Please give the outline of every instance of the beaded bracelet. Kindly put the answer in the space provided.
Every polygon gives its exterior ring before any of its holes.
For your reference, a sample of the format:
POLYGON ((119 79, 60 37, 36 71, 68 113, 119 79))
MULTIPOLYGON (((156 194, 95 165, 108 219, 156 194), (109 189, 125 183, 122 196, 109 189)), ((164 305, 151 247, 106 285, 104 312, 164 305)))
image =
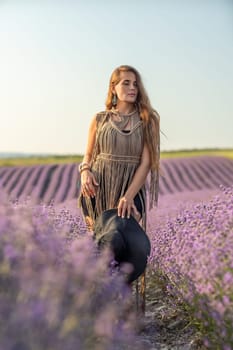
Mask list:
POLYGON ((87 170, 90 171, 90 167, 88 166, 84 167, 82 167, 81 170, 79 170, 80 175, 83 171, 87 170))
POLYGON ((79 172, 85 167, 85 168, 89 168, 90 170, 90 165, 86 162, 82 162, 84 163, 80 163, 78 168, 79 172))

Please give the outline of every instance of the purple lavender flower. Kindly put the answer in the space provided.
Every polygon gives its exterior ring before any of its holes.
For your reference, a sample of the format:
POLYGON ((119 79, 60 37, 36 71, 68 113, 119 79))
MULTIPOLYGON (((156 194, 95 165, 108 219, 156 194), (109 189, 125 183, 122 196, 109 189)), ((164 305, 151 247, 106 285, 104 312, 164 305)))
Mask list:
POLYGON ((78 349, 95 349, 97 344, 100 349, 141 349, 140 344, 135 344, 134 325, 133 318, 128 310, 131 299, 130 292, 122 277, 116 273, 111 274, 109 268, 111 257, 110 253, 107 249, 101 255, 97 254, 93 240, 87 235, 83 235, 82 221, 65 210, 57 211, 52 204, 48 207, 43 204, 37 205, 33 204, 29 201, 16 201, 10 202, 6 197, 0 206, 0 330, 1 344, 5 350, 20 349, 54 349, 59 350, 78 349))
POLYGON ((190 305, 190 309, 195 310, 194 315, 202 323, 208 334, 210 347, 214 344, 223 347, 223 345, 230 344, 233 348, 233 265, 232 261, 233 253, 233 187, 224 189, 218 195, 207 202, 190 205, 182 210, 173 218, 156 223, 153 219, 153 214, 149 217, 151 227, 150 236, 152 244, 152 251, 149 260, 152 268, 159 269, 168 277, 172 286, 169 290, 179 298, 182 297, 184 302, 190 305))

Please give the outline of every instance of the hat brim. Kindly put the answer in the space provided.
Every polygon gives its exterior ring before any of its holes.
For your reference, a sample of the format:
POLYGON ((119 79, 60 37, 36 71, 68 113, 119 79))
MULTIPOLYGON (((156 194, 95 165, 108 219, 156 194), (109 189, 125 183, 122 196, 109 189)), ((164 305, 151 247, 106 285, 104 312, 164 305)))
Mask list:
POLYGON ((129 263, 133 265, 133 270, 128 277, 128 282, 130 283, 137 279, 144 271, 146 267, 151 248, 150 241, 146 233, 132 215, 130 218, 123 218, 118 216, 117 209, 111 209, 103 212, 96 220, 94 230, 94 237, 101 249, 107 245, 109 245, 113 252, 115 260, 119 263, 129 263))

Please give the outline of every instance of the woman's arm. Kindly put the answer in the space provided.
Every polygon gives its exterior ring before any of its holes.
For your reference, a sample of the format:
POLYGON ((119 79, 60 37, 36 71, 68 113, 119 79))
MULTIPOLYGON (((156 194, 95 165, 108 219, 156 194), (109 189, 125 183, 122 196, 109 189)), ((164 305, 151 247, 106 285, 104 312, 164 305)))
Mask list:
POLYGON ((86 150, 83 159, 83 163, 90 163, 92 156, 92 155, 94 148, 96 136, 96 128, 97 124, 96 120, 96 116, 94 116, 90 124, 88 133, 88 137, 87 141, 86 150))
POLYGON ((127 217, 130 217, 131 209, 133 209, 135 213, 137 213, 136 206, 135 208, 134 202, 134 198, 144 184, 146 180, 148 174, 151 167, 149 151, 147 146, 145 143, 144 145, 140 164, 136 171, 131 183, 128 188, 125 194, 120 200, 118 206, 118 215, 124 218, 127 213, 127 217))
MULTIPOLYGON (((81 186, 82 194, 85 196, 91 196, 91 197, 95 196, 96 192, 96 186, 98 186, 98 184, 94 176, 90 170, 86 169, 81 172, 81 186)), ((90 124, 88 134, 88 138, 87 142, 86 151, 83 160, 83 164, 86 163, 90 165, 91 160, 94 149, 96 137, 96 132, 97 126, 96 117, 95 115, 90 124)))

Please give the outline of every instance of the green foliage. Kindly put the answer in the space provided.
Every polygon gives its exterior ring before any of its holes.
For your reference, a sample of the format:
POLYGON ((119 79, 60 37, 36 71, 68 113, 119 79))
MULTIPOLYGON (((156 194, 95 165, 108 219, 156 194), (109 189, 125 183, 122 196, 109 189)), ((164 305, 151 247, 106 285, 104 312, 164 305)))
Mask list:
MULTIPOLYGON (((16 158, 6 158, 0 159, 0 166, 28 166, 32 165, 53 164, 81 163, 83 155, 52 155, 50 156, 35 156, 16 158)), ((161 152, 161 158, 191 157, 196 156, 206 155, 211 156, 220 156, 229 158, 233 160, 233 149, 193 149, 189 150, 164 151, 161 152)))
POLYGON ((161 152, 161 158, 166 158, 185 157, 200 156, 204 155, 213 156, 220 156, 229 158, 233 159, 233 149, 192 149, 190 150, 185 150, 171 151, 167 151, 161 152))
POLYGON ((80 163, 82 160, 83 156, 81 155, 56 155, 52 156, 40 156, 42 157, 34 156, 18 158, 6 158, 0 159, 0 166, 25 166, 36 165, 55 164, 59 164, 76 163, 80 163))

